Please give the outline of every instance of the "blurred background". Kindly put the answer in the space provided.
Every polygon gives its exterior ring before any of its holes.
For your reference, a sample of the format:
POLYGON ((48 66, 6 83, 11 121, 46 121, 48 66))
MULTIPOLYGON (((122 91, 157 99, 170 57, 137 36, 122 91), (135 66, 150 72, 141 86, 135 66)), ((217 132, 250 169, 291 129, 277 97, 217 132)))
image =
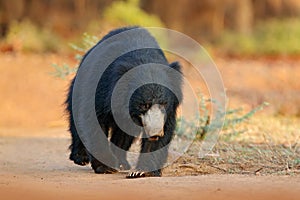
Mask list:
POLYGON ((183 32, 203 44, 207 43, 213 47, 217 46, 226 54, 296 54, 300 52, 299 41, 300 25, 299 21, 300 9, 300 1, 294 0, 179 0, 174 3, 170 1, 148 0, 127 0, 122 1, 106 0, 42 0, 38 1, 26 0, 0 0, 0 29, 1 51, 16 51, 59 52, 66 49, 62 48, 61 41, 66 42, 75 40, 85 32, 92 34, 100 34, 116 26, 136 24, 147 26, 162 26, 183 32))
POLYGON ((221 71, 229 99, 229 106, 251 109, 266 101, 271 105, 262 112, 267 116, 280 117, 299 118, 300 114, 300 1, 296 0, 179 0, 175 1, 145 0, 64 0, 0 0, 0 95, 0 128, 33 127, 66 127, 63 109, 63 104, 70 76, 63 80, 50 75, 54 70, 52 63, 76 66, 77 62, 74 57, 80 49, 73 50, 69 44, 82 45, 83 36, 84 32, 90 36, 89 40, 95 36, 99 39, 110 30, 117 27, 130 25, 157 26, 169 28, 182 32, 196 40, 207 49, 221 71))

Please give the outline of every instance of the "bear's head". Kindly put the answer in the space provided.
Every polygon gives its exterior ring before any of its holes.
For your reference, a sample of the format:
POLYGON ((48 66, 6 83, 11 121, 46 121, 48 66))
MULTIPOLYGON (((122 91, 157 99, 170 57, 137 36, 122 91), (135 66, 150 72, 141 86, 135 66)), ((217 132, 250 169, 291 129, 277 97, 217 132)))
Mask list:
POLYGON ((168 115, 174 114, 174 109, 178 106, 179 102, 174 94, 167 88, 161 85, 157 84, 147 84, 138 88, 133 94, 130 99, 129 109, 131 117, 136 124, 143 127, 144 133, 149 140, 158 140, 159 138, 164 136, 164 125, 168 115))

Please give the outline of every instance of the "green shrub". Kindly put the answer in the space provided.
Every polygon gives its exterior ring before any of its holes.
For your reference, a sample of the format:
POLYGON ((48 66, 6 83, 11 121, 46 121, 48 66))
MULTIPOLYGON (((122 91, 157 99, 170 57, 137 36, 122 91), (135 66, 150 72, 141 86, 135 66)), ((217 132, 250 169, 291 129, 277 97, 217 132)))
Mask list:
POLYGON ((104 21, 109 21, 107 22, 111 24, 117 26, 138 25, 147 27, 152 26, 159 27, 163 27, 163 23, 161 21, 157 16, 148 14, 139 7, 139 0, 128 0, 126 1, 116 1, 112 3, 109 7, 105 9, 103 17, 104 21))
POLYGON ((237 55, 281 55, 279 54, 287 55, 300 54, 300 19, 285 19, 281 20, 277 19, 273 19, 258 23, 254 28, 252 34, 246 35, 231 31, 225 31, 222 35, 217 42, 218 47, 222 49, 225 53, 237 55))
POLYGON ((79 62, 75 65, 77 66, 71 66, 65 63, 61 64, 53 63, 52 65, 54 68, 54 70, 51 74, 56 77, 63 79, 70 75, 75 74, 79 66, 78 66, 80 61, 82 60, 83 55, 99 41, 99 38, 96 36, 90 35, 86 33, 84 33, 80 42, 78 43, 80 44, 71 43, 70 46, 75 52, 75 59, 79 62))
POLYGON ((60 43, 58 37, 50 31, 45 29, 41 29, 39 28, 30 21, 29 20, 25 20, 20 22, 16 22, 16 21, 11 23, 9 29, 7 36, 5 40, 6 43, 10 44, 17 50, 25 52, 54 52, 58 50, 59 49, 59 45, 60 43))
POLYGON ((206 136, 215 130, 219 128, 221 124, 219 123, 224 117, 224 122, 222 126, 222 140, 228 141, 233 139, 238 136, 247 131, 240 126, 252 117, 254 116, 254 114, 268 106, 268 104, 266 101, 257 107, 245 113, 241 112, 244 110, 242 108, 228 109, 225 112, 220 109, 217 110, 217 116, 215 116, 215 122, 211 122, 211 112, 209 108, 211 104, 216 104, 217 102, 208 99, 199 93, 198 97, 199 107, 199 111, 200 115, 197 119, 197 122, 192 122, 184 119, 178 119, 177 127, 176 132, 179 137, 184 138, 192 139, 190 135, 186 135, 185 131, 192 128, 193 130, 198 126, 199 128, 196 133, 196 140, 204 140, 206 136))

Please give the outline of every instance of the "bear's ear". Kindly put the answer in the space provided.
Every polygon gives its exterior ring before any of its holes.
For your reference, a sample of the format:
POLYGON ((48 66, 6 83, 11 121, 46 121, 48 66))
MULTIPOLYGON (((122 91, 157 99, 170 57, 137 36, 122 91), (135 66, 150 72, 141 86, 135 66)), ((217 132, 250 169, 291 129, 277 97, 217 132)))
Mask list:
POLYGON ((169 65, 171 68, 176 70, 181 73, 183 73, 181 71, 181 67, 180 63, 176 61, 177 62, 173 62, 170 64, 169 65))
POLYGON ((174 70, 173 73, 170 73, 170 77, 169 77, 171 82, 172 88, 173 89, 172 92, 174 94, 176 94, 176 97, 178 101, 178 103, 181 103, 183 98, 182 90, 183 78, 182 68, 179 62, 173 62, 169 64, 170 68, 170 69, 174 69, 181 74, 174 74, 174 70))

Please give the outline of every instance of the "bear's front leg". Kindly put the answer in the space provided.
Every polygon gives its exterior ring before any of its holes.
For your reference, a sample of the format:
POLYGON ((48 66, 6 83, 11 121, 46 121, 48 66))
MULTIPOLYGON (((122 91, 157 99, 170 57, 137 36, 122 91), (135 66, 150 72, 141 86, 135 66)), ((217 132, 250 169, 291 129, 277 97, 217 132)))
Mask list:
POLYGON ((150 177, 158 177, 162 176, 161 169, 163 166, 167 159, 168 153, 168 145, 167 145, 170 141, 170 139, 166 138, 165 139, 165 136, 156 141, 152 141, 147 138, 143 138, 142 140, 142 144, 141 153, 135 170, 130 172, 129 173, 126 177, 127 178, 131 178, 150 177))
POLYGON ((156 140, 154 140, 151 138, 143 138, 142 140, 141 153, 135 170, 130 172, 126 177, 127 178, 153 177, 160 177, 162 174, 161 170, 166 162, 167 161, 169 145, 173 137, 174 132, 176 124, 176 118, 174 113, 168 117, 165 123, 164 128, 164 135, 156 140))

